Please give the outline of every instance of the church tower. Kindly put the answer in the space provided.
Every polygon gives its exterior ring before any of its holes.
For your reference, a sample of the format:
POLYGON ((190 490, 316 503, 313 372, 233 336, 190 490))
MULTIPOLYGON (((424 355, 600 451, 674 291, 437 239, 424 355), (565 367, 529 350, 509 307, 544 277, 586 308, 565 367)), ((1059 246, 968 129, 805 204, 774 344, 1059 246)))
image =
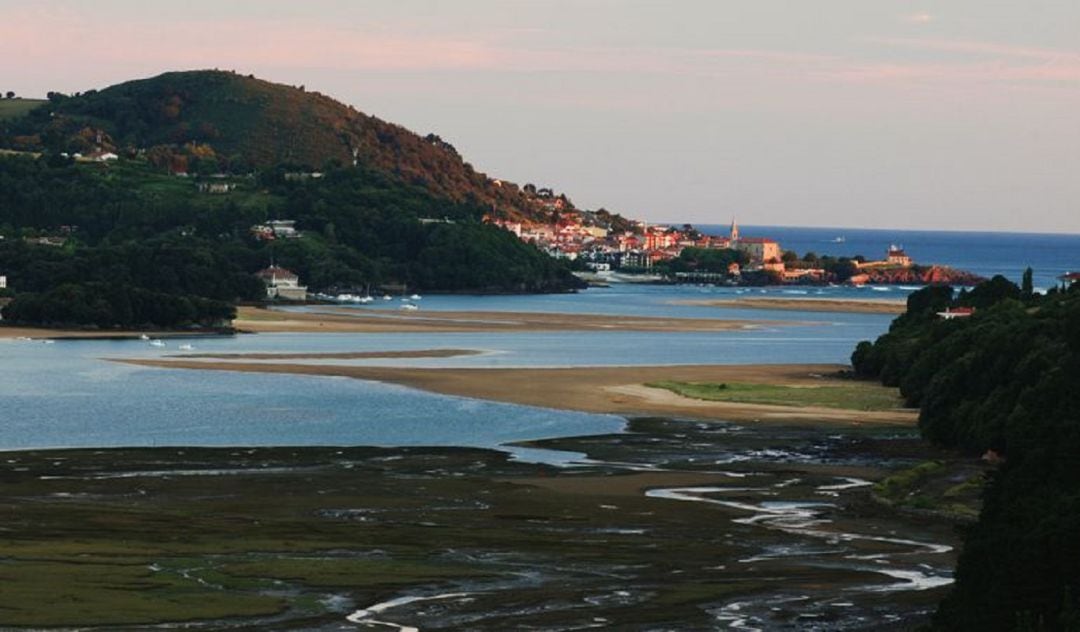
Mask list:
POLYGON ((730 235, 730 241, 734 243, 739 241, 739 231, 736 220, 734 216, 731 224, 730 235))

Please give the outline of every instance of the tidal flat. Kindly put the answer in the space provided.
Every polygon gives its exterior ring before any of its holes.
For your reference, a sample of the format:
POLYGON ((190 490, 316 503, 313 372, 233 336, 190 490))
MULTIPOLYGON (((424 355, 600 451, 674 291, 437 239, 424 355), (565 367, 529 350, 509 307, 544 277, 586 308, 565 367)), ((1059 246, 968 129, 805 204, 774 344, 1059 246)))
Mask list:
POLYGON ((950 583, 957 537, 953 523, 898 511, 871 499, 872 484, 937 454, 906 429, 762 426, 636 418, 625 433, 534 442, 527 447, 568 451, 572 456, 563 467, 514 460, 502 451, 460 448, 179 448, 27 451, 3 454, 0 625, 15 627, 107 627, 111 629, 394 629, 555 630, 601 628, 630 629, 906 629, 924 621, 950 583))

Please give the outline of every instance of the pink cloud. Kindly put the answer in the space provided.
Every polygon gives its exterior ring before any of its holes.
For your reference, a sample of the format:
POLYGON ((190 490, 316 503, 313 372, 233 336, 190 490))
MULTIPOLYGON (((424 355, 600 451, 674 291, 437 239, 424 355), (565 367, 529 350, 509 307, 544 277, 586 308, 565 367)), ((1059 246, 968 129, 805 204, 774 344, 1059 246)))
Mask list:
POLYGON ((136 60, 164 67, 239 67, 268 64, 281 67, 332 66, 374 70, 419 70, 481 67, 490 64, 496 51, 481 43, 463 38, 398 35, 389 34, 383 25, 371 24, 357 27, 333 26, 312 22, 250 19, 240 20, 176 21, 165 23, 136 22, 106 26, 96 22, 92 16, 69 10, 28 8, 0 11, 0 48, 25 60, 49 59, 88 60, 103 63, 128 63, 136 60))
POLYGON ((919 12, 902 16, 901 21, 911 24, 927 24, 935 20, 934 16, 925 12, 919 12))
POLYGON ((913 38, 877 38, 866 38, 866 41, 887 46, 917 50, 951 53, 959 55, 966 55, 1034 59, 1046 61, 1080 61, 1080 52, 975 41, 913 38))

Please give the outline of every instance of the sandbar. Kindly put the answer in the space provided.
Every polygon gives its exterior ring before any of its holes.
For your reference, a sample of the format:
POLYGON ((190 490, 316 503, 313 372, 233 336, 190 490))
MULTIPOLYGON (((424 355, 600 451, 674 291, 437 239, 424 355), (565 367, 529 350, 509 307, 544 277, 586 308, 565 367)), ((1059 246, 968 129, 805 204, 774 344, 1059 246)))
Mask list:
POLYGON ((819 299, 813 298, 801 299, 749 297, 726 299, 692 300, 673 301, 673 304, 708 307, 814 312, 830 312, 884 314, 896 315, 904 313, 906 306, 905 301, 899 300, 849 299, 819 299))
POLYGON ((409 333, 536 331, 610 331, 671 332, 748 330, 762 326, 805 324, 782 321, 738 320, 733 319, 645 317, 613 315, 527 312, 462 311, 400 312, 396 311, 331 308, 316 312, 282 311, 240 306, 234 326, 241 331, 260 332, 361 333, 409 333))
POLYGON ((317 365, 278 363, 211 362, 168 359, 129 359, 122 362, 151 367, 335 376, 398 384, 443 394, 543 407, 627 416, 658 416, 709 420, 886 425, 912 426, 918 418, 914 410, 866 411, 709 401, 686 398, 667 390, 647 387, 644 383, 667 380, 691 382, 751 382, 797 386, 820 386, 842 383, 841 378, 831 376, 848 367, 830 364, 806 365, 705 365, 549 368, 425 368, 317 365))
POLYGON ((232 360, 288 360, 311 359, 397 359, 420 358, 447 358, 482 354, 483 351, 472 349, 434 349, 391 351, 339 352, 311 353, 263 353, 181 354, 166 356, 172 358, 190 358, 232 360))

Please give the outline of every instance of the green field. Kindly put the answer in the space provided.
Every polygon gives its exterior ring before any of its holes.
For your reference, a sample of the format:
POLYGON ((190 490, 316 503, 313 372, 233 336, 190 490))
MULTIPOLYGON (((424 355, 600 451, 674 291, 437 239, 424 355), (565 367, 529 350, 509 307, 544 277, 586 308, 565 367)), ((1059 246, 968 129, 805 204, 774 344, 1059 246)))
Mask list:
POLYGON ((16 99, 0 99, 0 120, 21 116, 36 107, 44 103, 46 100, 34 99, 14 98, 16 99))
POLYGON ((647 384, 651 387, 667 389, 685 397, 704 400, 799 407, 808 406, 869 411, 893 410, 902 407, 902 402, 896 390, 867 382, 852 382, 841 385, 800 387, 752 383, 695 383, 663 381, 647 384))

